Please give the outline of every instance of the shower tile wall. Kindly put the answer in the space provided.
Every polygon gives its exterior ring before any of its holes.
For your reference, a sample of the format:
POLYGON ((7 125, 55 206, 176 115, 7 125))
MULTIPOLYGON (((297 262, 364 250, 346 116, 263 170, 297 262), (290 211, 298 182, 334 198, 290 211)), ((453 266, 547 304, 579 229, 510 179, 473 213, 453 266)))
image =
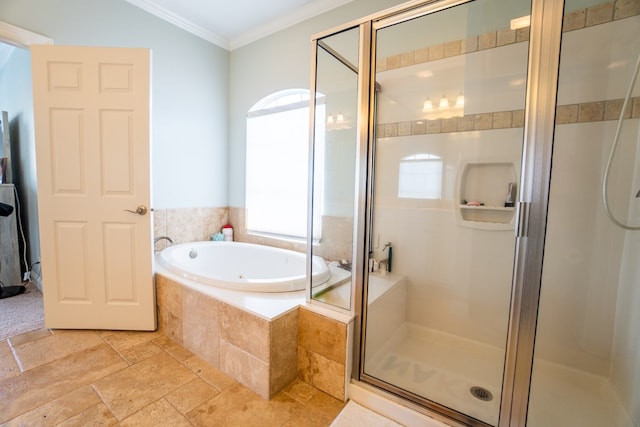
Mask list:
MULTIPOLYGON (((558 104, 549 206, 548 224, 535 357, 609 378, 621 402, 636 424, 640 422, 640 380, 637 368, 640 364, 639 321, 636 308, 640 305, 640 294, 637 290, 640 276, 640 265, 637 261, 640 245, 639 232, 626 232, 613 225, 605 213, 602 200, 602 179, 616 130, 618 116, 640 48, 640 0, 627 0, 607 3, 571 12, 564 18, 571 31, 563 33, 558 91, 558 104)), ((612 165, 608 187, 610 204, 616 217, 632 224, 640 224, 640 199, 634 197, 639 189, 640 151, 640 84, 636 83, 612 165)))
MULTIPOLYGON (((415 324, 482 341, 500 347, 504 345, 504 331, 507 320, 498 308, 508 306, 512 271, 497 271, 493 265, 509 263, 513 258, 513 231, 490 231, 469 229, 456 224, 454 210, 458 202, 453 196, 459 159, 468 151, 479 161, 513 160, 519 163, 524 116, 520 100, 525 89, 526 69, 514 69, 515 64, 526 64, 528 46, 526 29, 513 32, 502 30, 465 40, 456 40, 379 60, 376 79, 382 86, 380 98, 384 100, 385 90, 393 91, 395 108, 381 111, 377 127, 379 158, 389 162, 376 168, 387 171, 383 180, 376 182, 378 193, 373 242, 400 241, 406 246, 394 246, 394 272, 410 271, 406 266, 422 265, 422 269, 408 276, 407 320, 415 324), (414 113, 428 95, 436 103, 442 93, 448 91, 450 99, 458 94, 447 87, 431 89, 429 93, 416 94, 414 79, 412 91, 402 87, 408 76, 428 76, 429 67, 436 69, 465 69, 502 77, 492 80, 490 85, 474 85, 474 76, 463 76, 465 104, 463 117, 425 119, 414 113), (416 153, 431 153, 443 159, 442 197, 438 200, 397 199, 399 164, 402 157, 416 153), (456 253, 455 257, 445 258, 439 254, 456 253), (507 96, 491 97, 498 91, 507 96)), ((560 181, 563 191, 554 195, 572 231, 570 236, 558 229, 551 217, 549 234, 559 241, 553 253, 544 258, 551 263, 546 273, 553 277, 550 292, 565 294, 561 317, 546 318, 553 323, 551 336, 537 345, 544 357, 559 363, 576 364, 573 355, 580 354, 576 367, 602 374, 610 362, 609 357, 615 335, 613 329, 618 289, 606 290, 602 283, 617 283, 621 268, 612 261, 619 258, 624 235, 607 226, 604 213, 592 214, 593 206, 600 204, 599 182, 615 127, 616 112, 620 111, 630 70, 617 61, 632 61, 636 58, 629 47, 611 51, 607 40, 640 40, 640 1, 619 1, 570 12, 566 17, 563 49, 569 56, 563 65, 576 68, 562 73, 567 81, 560 83, 556 138, 564 147, 566 161, 586 156, 590 167, 560 181), (598 75, 598 67, 586 66, 583 61, 602 63, 627 74, 598 75), (577 229, 602 229, 595 241, 581 239, 577 229), (579 266, 583 270, 578 276, 563 274, 560 267, 567 264, 579 266), (604 310, 600 308, 602 299, 612 302, 604 310)), ((640 85, 636 85, 628 117, 640 118, 640 85)), ((631 164, 625 171, 613 172, 612 183, 622 176, 633 176, 631 164)), ((626 201, 632 189, 619 186, 618 190, 626 201)), ((624 212, 631 207, 614 201, 614 207, 624 212)), ((636 159, 636 153, 630 150, 619 157, 636 159)), ((636 349, 631 358, 639 359, 636 349)))

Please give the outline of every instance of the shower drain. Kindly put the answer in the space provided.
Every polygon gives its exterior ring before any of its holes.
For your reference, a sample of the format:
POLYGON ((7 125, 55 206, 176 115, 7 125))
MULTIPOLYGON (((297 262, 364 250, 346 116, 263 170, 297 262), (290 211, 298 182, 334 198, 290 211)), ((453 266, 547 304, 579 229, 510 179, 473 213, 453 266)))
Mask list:
POLYGON ((470 393, 475 397, 483 401, 489 401, 493 399, 492 393, 488 390, 482 387, 476 386, 474 386, 470 388, 470 393))

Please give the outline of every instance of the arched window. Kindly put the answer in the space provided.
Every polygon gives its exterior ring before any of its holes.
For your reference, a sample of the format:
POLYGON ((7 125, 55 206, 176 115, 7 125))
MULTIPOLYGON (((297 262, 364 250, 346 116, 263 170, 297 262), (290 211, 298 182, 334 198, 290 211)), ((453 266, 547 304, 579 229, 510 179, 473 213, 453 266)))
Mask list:
POLYGON ((440 156, 426 153, 419 153, 403 157, 400 161, 399 167, 398 188, 398 198, 424 199, 442 199, 442 192, 443 162, 440 156))
MULTIPOLYGON (((309 154, 309 109, 310 91, 303 89, 292 89, 277 92, 262 99, 251 108, 247 114, 246 151, 246 225, 249 232, 296 238, 306 238, 307 232, 308 176, 309 154)), ((324 117, 324 105, 318 105, 316 113, 319 117, 324 117)), ((319 227, 314 226, 314 235, 319 235, 320 231, 319 227)), ((317 131, 317 135, 324 135, 324 129, 317 131)), ((323 142, 316 140, 316 144, 323 142)))

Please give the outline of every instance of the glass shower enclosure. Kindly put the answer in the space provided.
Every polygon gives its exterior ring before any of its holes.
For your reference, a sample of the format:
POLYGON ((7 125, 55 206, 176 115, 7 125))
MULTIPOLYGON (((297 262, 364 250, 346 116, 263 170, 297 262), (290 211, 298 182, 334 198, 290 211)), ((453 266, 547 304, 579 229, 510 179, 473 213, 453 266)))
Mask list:
MULTIPOLYGON (((640 286, 640 232, 632 229, 640 226, 640 87, 633 86, 640 62, 640 0, 509 0, 441 0, 410 3, 314 36, 315 137, 320 128, 349 156, 334 156, 325 143, 314 145, 312 188, 337 182, 331 172, 337 168, 353 197, 351 205, 342 204, 352 242, 347 258, 351 272, 337 287, 310 294, 310 298, 354 312, 358 325, 354 349, 353 381, 364 383, 395 399, 454 425, 493 426, 640 426, 640 286), (322 107, 321 88, 348 96, 341 106, 355 124, 346 139, 339 140, 323 125, 331 122, 329 108, 322 107)), ((329 191, 310 204, 317 210, 338 195, 329 191)), ((311 252, 327 249, 310 244, 311 252)), ((336 239, 323 228, 323 237, 336 239)))

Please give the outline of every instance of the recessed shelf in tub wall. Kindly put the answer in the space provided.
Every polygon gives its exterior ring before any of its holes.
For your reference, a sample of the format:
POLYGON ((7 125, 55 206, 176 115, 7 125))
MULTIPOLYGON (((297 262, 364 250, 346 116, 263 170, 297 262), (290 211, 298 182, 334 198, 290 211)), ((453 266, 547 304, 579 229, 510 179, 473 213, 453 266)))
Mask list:
POLYGON ((467 227, 486 230, 512 230, 515 222, 515 207, 504 207, 510 183, 513 187, 512 200, 516 202, 516 184, 517 180, 516 163, 509 161, 462 161, 459 166, 456 182, 455 207, 456 220, 458 224, 467 227), (473 202, 482 203, 476 207, 473 202))

